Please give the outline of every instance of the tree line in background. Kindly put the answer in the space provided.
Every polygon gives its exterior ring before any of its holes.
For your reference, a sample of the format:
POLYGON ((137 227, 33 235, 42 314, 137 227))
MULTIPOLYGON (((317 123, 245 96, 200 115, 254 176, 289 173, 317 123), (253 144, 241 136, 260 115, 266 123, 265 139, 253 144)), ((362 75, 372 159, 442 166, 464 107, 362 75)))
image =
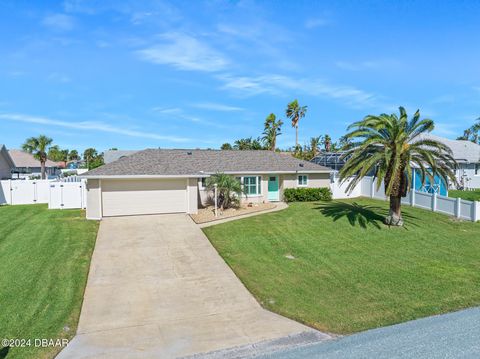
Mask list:
POLYGON ((98 153, 95 148, 88 148, 83 152, 83 156, 80 156, 77 150, 62 149, 57 145, 52 145, 53 141, 54 140, 44 135, 39 135, 41 136, 28 138, 22 146, 23 150, 31 154, 40 162, 41 172, 41 178, 46 179, 45 166, 47 160, 63 163, 64 168, 68 162, 79 161, 83 159, 84 163, 79 167, 82 168, 92 169, 104 165, 103 153, 98 153))
POLYGON ((463 135, 458 137, 457 140, 463 140, 470 141, 477 144, 480 144, 480 117, 476 119, 474 124, 470 127, 465 130, 464 131, 463 135))
POLYGON ((264 124, 264 129, 262 136, 243 138, 234 141, 233 145, 229 143, 224 143, 221 147, 222 150, 266 150, 290 152, 294 157, 306 160, 310 160, 323 151, 328 152, 335 152, 349 148, 350 142, 346 137, 342 137, 338 142, 333 142, 331 137, 327 134, 309 138, 311 140, 302 146, 298 142, 298 129, 300 120, 304 118, 308 110, 308 106, 301 106, 297 99, 287 104, 285 111, 285 116, 291 121, 291 125, 295 130, 295 146, 281 151, 277 146, 277 139, 282 133, 282 129, 283 121, 277 117, 274 113, 270 113, 266 118, 264 124))

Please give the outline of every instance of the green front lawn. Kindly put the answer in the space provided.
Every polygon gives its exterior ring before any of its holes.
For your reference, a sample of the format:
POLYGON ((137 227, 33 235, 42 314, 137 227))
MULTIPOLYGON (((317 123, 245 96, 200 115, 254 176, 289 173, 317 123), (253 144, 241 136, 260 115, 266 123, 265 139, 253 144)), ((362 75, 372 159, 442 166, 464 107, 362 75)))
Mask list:
POLYGON ((389 228, 381 223, 388 210, 388 202, 365 199, 357 199, 319 203, 294 203, 286 210, 208 227, 204 231, 214 246, 238 276, 264 307, 322 330, 337 333, 350 333, 459 309, 480 304, 480 223, 461 222, 444 215, 404 206, 405 228, 389 228))
POLYGON ((455 190, 449 190, 448 192, 448 196, 450 197, 457 198, 461 198, 465 200, 476 201, 480 201, 480 190, 478 189, 476 190, 471 191, 455 190))
MULTIPOLYGON (((38 338, 54 339, 59 338, 72 338, 75 333, 80 312, 91 256, 98 227, 98 222, 85 220, 84 212, 80 210, 48 210, 46 205, 25 205, 23 206, 0 206, 0 339, 7 338, 31 339, 38 338)), ((0 344, 0 358, 52 358, 60 350, 56 348, 43 349, 31 347, 23 348, 2 348, 0 344)))

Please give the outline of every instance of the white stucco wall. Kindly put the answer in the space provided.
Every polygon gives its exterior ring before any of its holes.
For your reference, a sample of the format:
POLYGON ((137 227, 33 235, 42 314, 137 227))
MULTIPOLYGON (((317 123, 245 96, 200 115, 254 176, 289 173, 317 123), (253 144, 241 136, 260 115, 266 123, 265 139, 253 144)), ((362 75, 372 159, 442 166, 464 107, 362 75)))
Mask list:
POLYGON ((86 218, 89 219, 99 220, 102 218, 101 203, 101 180, 95 179, 88 179, 87 182, 87 199, 86 218))
POLYGON ((465 187, 470 188, 476 188, 474 189, 480 188, 480 171, 479 174, 475 174, 475 165, 476 164, 473 163, 469 164, 459 164, 459 169, 455 172, 457 172, 457 179, 460 183, 462 178, 464 179, 464 183, 465 187))
POLYGON ((198 213, 198 186, 197 181, 199 181, 195 178, 190 178, 188 179, 187 180, 187 213, 194 214, 198 213))
MULTIPOLYGON (((242 202, 247 203, 258 203, 269 202, 268 197, 268 179, 270 175, 279 177, 279 182, 280 200, 283 200, 283 190, 287 188, 297 188, 297 174, 261 174, 262 182, 261 195, 244 197, 242 198, 242 202)), ((330 173, 316 173, 314 174, 307 174, 308 178, 307 185, 306 187, 318 188, 319 187, 325 187, 329 188, 330 184, 330 173)), ((201 184, 200 180, 198 180, 199 184, 199 195, 200 205, 204 206, 208 204, 213 203, 211 199, 214 195, 212 193, 200 188, 201 184)), ((251 176, 249 175, 234 175, 236 177, 251 176)))

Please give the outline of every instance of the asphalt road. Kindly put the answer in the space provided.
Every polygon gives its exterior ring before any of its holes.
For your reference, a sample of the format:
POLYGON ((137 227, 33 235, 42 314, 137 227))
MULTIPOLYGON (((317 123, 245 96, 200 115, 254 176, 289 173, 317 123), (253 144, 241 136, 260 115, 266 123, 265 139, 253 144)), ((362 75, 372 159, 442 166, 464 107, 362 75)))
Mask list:
POLYGON ((262 356, 262 358, 288 359, 295 358, 390 358, 413 358, 418 359, 429 358, 480 358, 480 308, 474 308, 452 313, 426 318, 392 326, 372 330, 330 341, 291 349, 262 356))

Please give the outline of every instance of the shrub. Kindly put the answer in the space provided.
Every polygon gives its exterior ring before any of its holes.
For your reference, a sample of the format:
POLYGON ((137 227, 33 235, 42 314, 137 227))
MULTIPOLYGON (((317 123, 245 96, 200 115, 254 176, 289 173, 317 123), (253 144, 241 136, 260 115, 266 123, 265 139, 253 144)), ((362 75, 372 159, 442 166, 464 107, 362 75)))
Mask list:
POLYGON ((328 201, 332 200, 332 193, 330 189, 326 187, 320 188, 288 188, 284 190, 284 200, 287 202, 295 202, 320 201, 318 200, 328 201))

